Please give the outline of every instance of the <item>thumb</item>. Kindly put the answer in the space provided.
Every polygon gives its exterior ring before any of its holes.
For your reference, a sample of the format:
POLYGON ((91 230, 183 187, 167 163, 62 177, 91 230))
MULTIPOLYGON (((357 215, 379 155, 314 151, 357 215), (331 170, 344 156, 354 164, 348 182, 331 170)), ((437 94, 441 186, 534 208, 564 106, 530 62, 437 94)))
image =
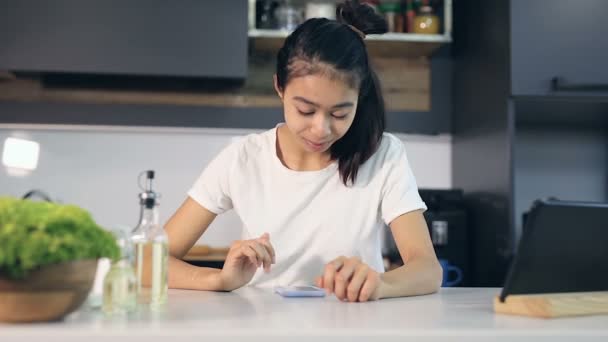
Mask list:
POLYGON ((268 241, 269 239, 269 234, 270 233, 266 232, 264 233, 260 236, 260 240, 261 239, 268 241))

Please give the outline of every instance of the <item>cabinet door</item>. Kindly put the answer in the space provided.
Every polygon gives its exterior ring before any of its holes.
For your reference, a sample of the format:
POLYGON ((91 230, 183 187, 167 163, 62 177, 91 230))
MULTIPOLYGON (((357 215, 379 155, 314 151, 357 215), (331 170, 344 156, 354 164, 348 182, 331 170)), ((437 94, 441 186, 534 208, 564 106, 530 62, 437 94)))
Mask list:
POLYGON ((511 0, 511 69, 512 83, 511 90, 513 95, 550 96, 608 96, 608 0, 511 0))
POLYGON ((94 0, 88 1, 70 0, 39 1, 35 0, 10 0, 2 2, 0 13, 0 70, 102 73, 167 76, 196 76, 242 78, 247 74, 247 2, 243 0, 204 1, 198 0, 167 1, 163 0, 94 0))

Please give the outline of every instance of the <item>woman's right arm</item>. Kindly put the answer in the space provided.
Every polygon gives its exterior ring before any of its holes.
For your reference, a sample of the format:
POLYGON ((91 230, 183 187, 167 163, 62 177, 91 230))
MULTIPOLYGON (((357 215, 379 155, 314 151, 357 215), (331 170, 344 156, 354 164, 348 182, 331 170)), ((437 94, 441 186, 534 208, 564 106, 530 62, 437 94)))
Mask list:
POLYGON ((187 197, 185 201, 165 225, 165 230, 169 239, 169 261, 168 280, 170 288, 221 291, 223 290, 220 278, 220 269, 194 266, 183 261, 182 259, 206 230, 215 218, 216 214, 203 207, 191 198, 187 197))
POLYGON ((182 259, 213 221, 216 215, 189 197, 164 226, 169 239, 169 262, 168 279, 170 288, 219 291, 231 291, 240 287, 249 282, 258 268, 263 268, 266 272, 270 271, 271 264, 275 263, 275 253, 268 234, 266 233, 257 238, 237 241, 231 245, 222 270, 213 268, 194 266, 183 261, 182 259))

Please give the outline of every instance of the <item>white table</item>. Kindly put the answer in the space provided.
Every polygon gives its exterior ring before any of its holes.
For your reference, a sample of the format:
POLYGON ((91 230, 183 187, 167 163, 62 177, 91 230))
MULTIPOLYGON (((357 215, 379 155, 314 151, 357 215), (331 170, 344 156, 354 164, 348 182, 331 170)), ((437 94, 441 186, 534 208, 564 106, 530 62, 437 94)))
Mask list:
POLYGON ((391 299, 365 303, 342 303, 332 296, 324 298, 282 298, 268 289, 244 288, 231 293, 221 293, 177 290, 170 290, 169 303, 165 312, 155 316, 145 314, 125 319, 108 319, 98 310, 83 309, 67 317, 64 321, 52 323, 16 325, 0 324, 0 342, 46 341, 76 341, 80 342, 113 341, 161 341, 166 342, 189 341, 203 342, 212 341, 345 341, 501 341, 608 341, 608 316, 595 316, 547 320, 494 314, 491 302, 500 289, 466 288, 443 289, 436 295, 391 299))

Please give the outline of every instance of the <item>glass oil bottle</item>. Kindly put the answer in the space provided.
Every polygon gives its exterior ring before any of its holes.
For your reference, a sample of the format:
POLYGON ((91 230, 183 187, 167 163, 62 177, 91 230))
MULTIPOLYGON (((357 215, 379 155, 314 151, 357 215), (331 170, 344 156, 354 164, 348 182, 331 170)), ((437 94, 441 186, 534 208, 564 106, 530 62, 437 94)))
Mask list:
POLYGON ((154 178, 154 171, 145 171, 146 177, 146 185, 144 191, 139 194, 141 209, 139 223, 130 236, 134 247, 134 266, 137 282, 137 303, 142 308, 149 308, 154 311, 161 310, 165 305, 167 300, 168 280, 168 238, 163 228, 159 223, 158 202, 159 195, 152 188, 152 182, 154 178))

